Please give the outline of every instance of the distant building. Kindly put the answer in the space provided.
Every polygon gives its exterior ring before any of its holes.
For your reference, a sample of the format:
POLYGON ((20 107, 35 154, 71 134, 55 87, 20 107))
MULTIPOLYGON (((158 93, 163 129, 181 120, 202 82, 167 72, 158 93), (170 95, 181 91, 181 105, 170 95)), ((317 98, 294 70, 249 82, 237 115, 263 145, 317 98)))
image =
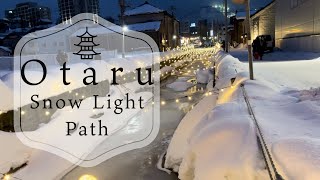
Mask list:
POLYGON ((147 34, 154 39, 161 51, 167 48, 173 48, 179 45, 180 40, 179 37, 179 21, 171 14, 164 10, 158 8, 152 5, 147 2, 133 9, 125 11, 124 16, 124 21, 130 30, 133 30, 143 32, 147 34))
POLYGON ((320 0, 276 0, 275 35, 276 47, 293 51, 305 51, 320 52, 320 27, 319 18, 320 0))
POLYGON ((6 56, 10 56, 12 52, 9 48, 2 46, 0 46, 0 57, 6 56))
MULTIPOLYGON (((233 25, 233 28, 230 33, 231 37, 231 41, 229 42, 237 44, 242 43, 246 43, 247 37, 247 32, 245 23, 246 17, 246 12, 244 11, 240 12, 236 12, 236 15, 231 17, 230 20, 230 24, 233 25)), ((251 11, 251 17, 257 12, 255 11, 251 11)), ((224 40, 224 37, 223 38, 224 40)))
POLYGON ((193 22, 191 23, 190 24, 190 29, 189 27, 190 31, 190 36, 198 36, 198 23, 193 22))
POLYGON ((185 22, 180 22, 180 34, 185 35, 189 35, 190 31, 190 22, 188 21, 183 21, 185 22))
MULTIPOLYGON (((58 0, 59 11, 61 20, 62 22, 71 23, 72 23, 71 20, 72 17, 78 14, 85 13, 92 13, 98 15, 99 13, 99 0, 58 0)), ((95 18, 97 17, 92 17, 95 18)))
POLYGON ((245 33, 245 17, 237 16, 238 15, 231 17, 230 20, 231 24, 235 25, 234 26, 234 30, 231 33, 231 41, 239 44, 241 43, 245 43, 245 39, 244 38, 246 34, 245 33))
POLYGON ((271 36, 274 40, 275 36, 275 1, 273 1, 267 5, 263 8, 257 11, 255 14, 251 15, 251 28, 252 40, 254 40, 257 36, 262 35, 271 35, 271 36))
POLYGON ((14 32, 10 32, 10 33, 5 35, 5 36, 1 41, 1 46, 3 46, 7 47, 12 50, 14 50, 15 47, 18 42, 23 36, 27 34, 27 32, 25 31, 16 31, 14 32))
POLYGON ((8 31, 10 28, 10 21, 9 21, 5 19, 0 19, 0 33, 4 33, 8 31))
POLYGON ((208 38, 210 34, 209 34, 210 32, 208 28, 208 23, 206 19, 204 20, 199 20, 198 25, 198 35, 200 36, 200 40, 203 41, 208 39, 206 38, 208 38))
POLYGON ((24 2, 26 3, 21 3, 17 4, 15 8, 11 9, 5 10, 5 18, 11 22, 13 24, 17 24, 14 26, 23 27, 34 27, 40 25, 47 24, 51 24, 51 13, 50 8, 43 6, 41 6, 34 2, 24 2))
MULTIPOLYGON (((225 41, 226 37, 226 26, 222 26, 219 30, 218 35, 220 41, 225 41)), ((234 25, 229 24, 227 27, 227 35, 229 43, 232 43, 232 36, 230 36, 234 30, 234 25)))

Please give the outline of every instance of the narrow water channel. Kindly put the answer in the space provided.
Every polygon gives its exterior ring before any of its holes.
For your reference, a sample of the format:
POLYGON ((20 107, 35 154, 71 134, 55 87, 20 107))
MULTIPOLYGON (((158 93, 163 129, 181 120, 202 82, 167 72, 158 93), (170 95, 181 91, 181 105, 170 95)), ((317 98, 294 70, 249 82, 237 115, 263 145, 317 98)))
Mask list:
POLYGON ((158 160, 163 152, 165 152, 172 136, 179 123, 186 113, 192 109, 195 104, 199 101, 205 91, 205 85, 196 84, 194 77, 187 74, 178 75, 181 78, 186 78, 190 82, 194 82, 196 85, 183 92, 176 92, 171 89, 166 87, 166 85, 175 81, 178 77, 176 76, 172 76, 165 80, 161 84, 161 100, 165 101, 165 104, 161 106, 160 130, 155 140, 149 145, 145 147, 120 154, 94 167, 89 168, 77 167, 67 174, 63 179, 70 180, 79 179, 82 175, 87 174, 95 176, 98 180, 152 180, 174 180, 178 179, 177 175, 173 173, 169 174, 160 170, 156 167, 158 160), (180 102, 176 102, 178 98, 180 102))

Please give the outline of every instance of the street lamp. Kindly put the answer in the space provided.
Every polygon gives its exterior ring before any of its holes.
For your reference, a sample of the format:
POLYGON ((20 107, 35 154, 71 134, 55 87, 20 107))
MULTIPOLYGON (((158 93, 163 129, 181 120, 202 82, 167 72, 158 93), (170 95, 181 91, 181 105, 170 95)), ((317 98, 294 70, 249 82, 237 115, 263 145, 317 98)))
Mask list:
POLYGON ((250 76, 250 80, 254 80, 253 69, 253 68, 252 49, 251 35, 250 24, 250 0, 231 0, 234 2, 232 3, 241 4, 245 4, 246 6, 246 24, 247 38, 248 54, 249 68, 250 76))
POLYGON ((175 35, 173 35, 173 39, 175 44, 174 45, 175 48, 177 45, 177 36, 175 35))
POLYGON ((128 27, 127 26, 123 26, 122 29, 122 58, 125 58, 125 32, 128 31, 128 27))

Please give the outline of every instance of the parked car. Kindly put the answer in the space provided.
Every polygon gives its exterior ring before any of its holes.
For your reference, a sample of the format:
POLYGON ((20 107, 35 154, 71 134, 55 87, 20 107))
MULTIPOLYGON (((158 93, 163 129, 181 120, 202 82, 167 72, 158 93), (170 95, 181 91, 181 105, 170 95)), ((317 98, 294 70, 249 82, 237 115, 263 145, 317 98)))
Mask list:
POLYGON ((271 35, 261 35, 256 37, 259 38, 261 42, 263 42, 264 51, 268 51, 273 52, 274 47, 275 45, 274 46, 274 41, 271 35))

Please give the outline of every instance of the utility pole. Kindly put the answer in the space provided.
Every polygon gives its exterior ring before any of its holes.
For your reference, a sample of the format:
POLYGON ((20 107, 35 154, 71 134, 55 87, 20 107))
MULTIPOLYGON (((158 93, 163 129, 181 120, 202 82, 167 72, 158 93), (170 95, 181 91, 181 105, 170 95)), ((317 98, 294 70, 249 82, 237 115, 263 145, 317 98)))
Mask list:
POLYGON ((125 32, 127 29, 127 27, 125 25, 124 18, 124 14, 126 6, 125 4, 125 0, 119 0, 118 3, 119 1, 120 11, 120 21, 122 28, 122 58, 125 58, 125 32))
POLYGON ((126 6, 125 4, 125 0, 119 0, 120 12, 120 21, 122 28, 124 25, 124 14, 126 6))
POLYGON ((251 32, 250 17, 251 13, 250 12, 250 0, 246 0, 246 24, 247 38, 248 54, 249 69, 250 75, 250 80, 254 80, 253 70, 253 66, 252 51, 252 47, 251 32))
POLYGON ((225 52, 229 53, 227 52, 229 51, 228 48, 229 48, 228 43, 229 45, 228 38, 228 23, 229 25, 228 20, 228 15, 227 17, 228 11, 227 13, 228 9, 227 4, 227 0, 225 0, 224 6, 225 10, 225 52))

